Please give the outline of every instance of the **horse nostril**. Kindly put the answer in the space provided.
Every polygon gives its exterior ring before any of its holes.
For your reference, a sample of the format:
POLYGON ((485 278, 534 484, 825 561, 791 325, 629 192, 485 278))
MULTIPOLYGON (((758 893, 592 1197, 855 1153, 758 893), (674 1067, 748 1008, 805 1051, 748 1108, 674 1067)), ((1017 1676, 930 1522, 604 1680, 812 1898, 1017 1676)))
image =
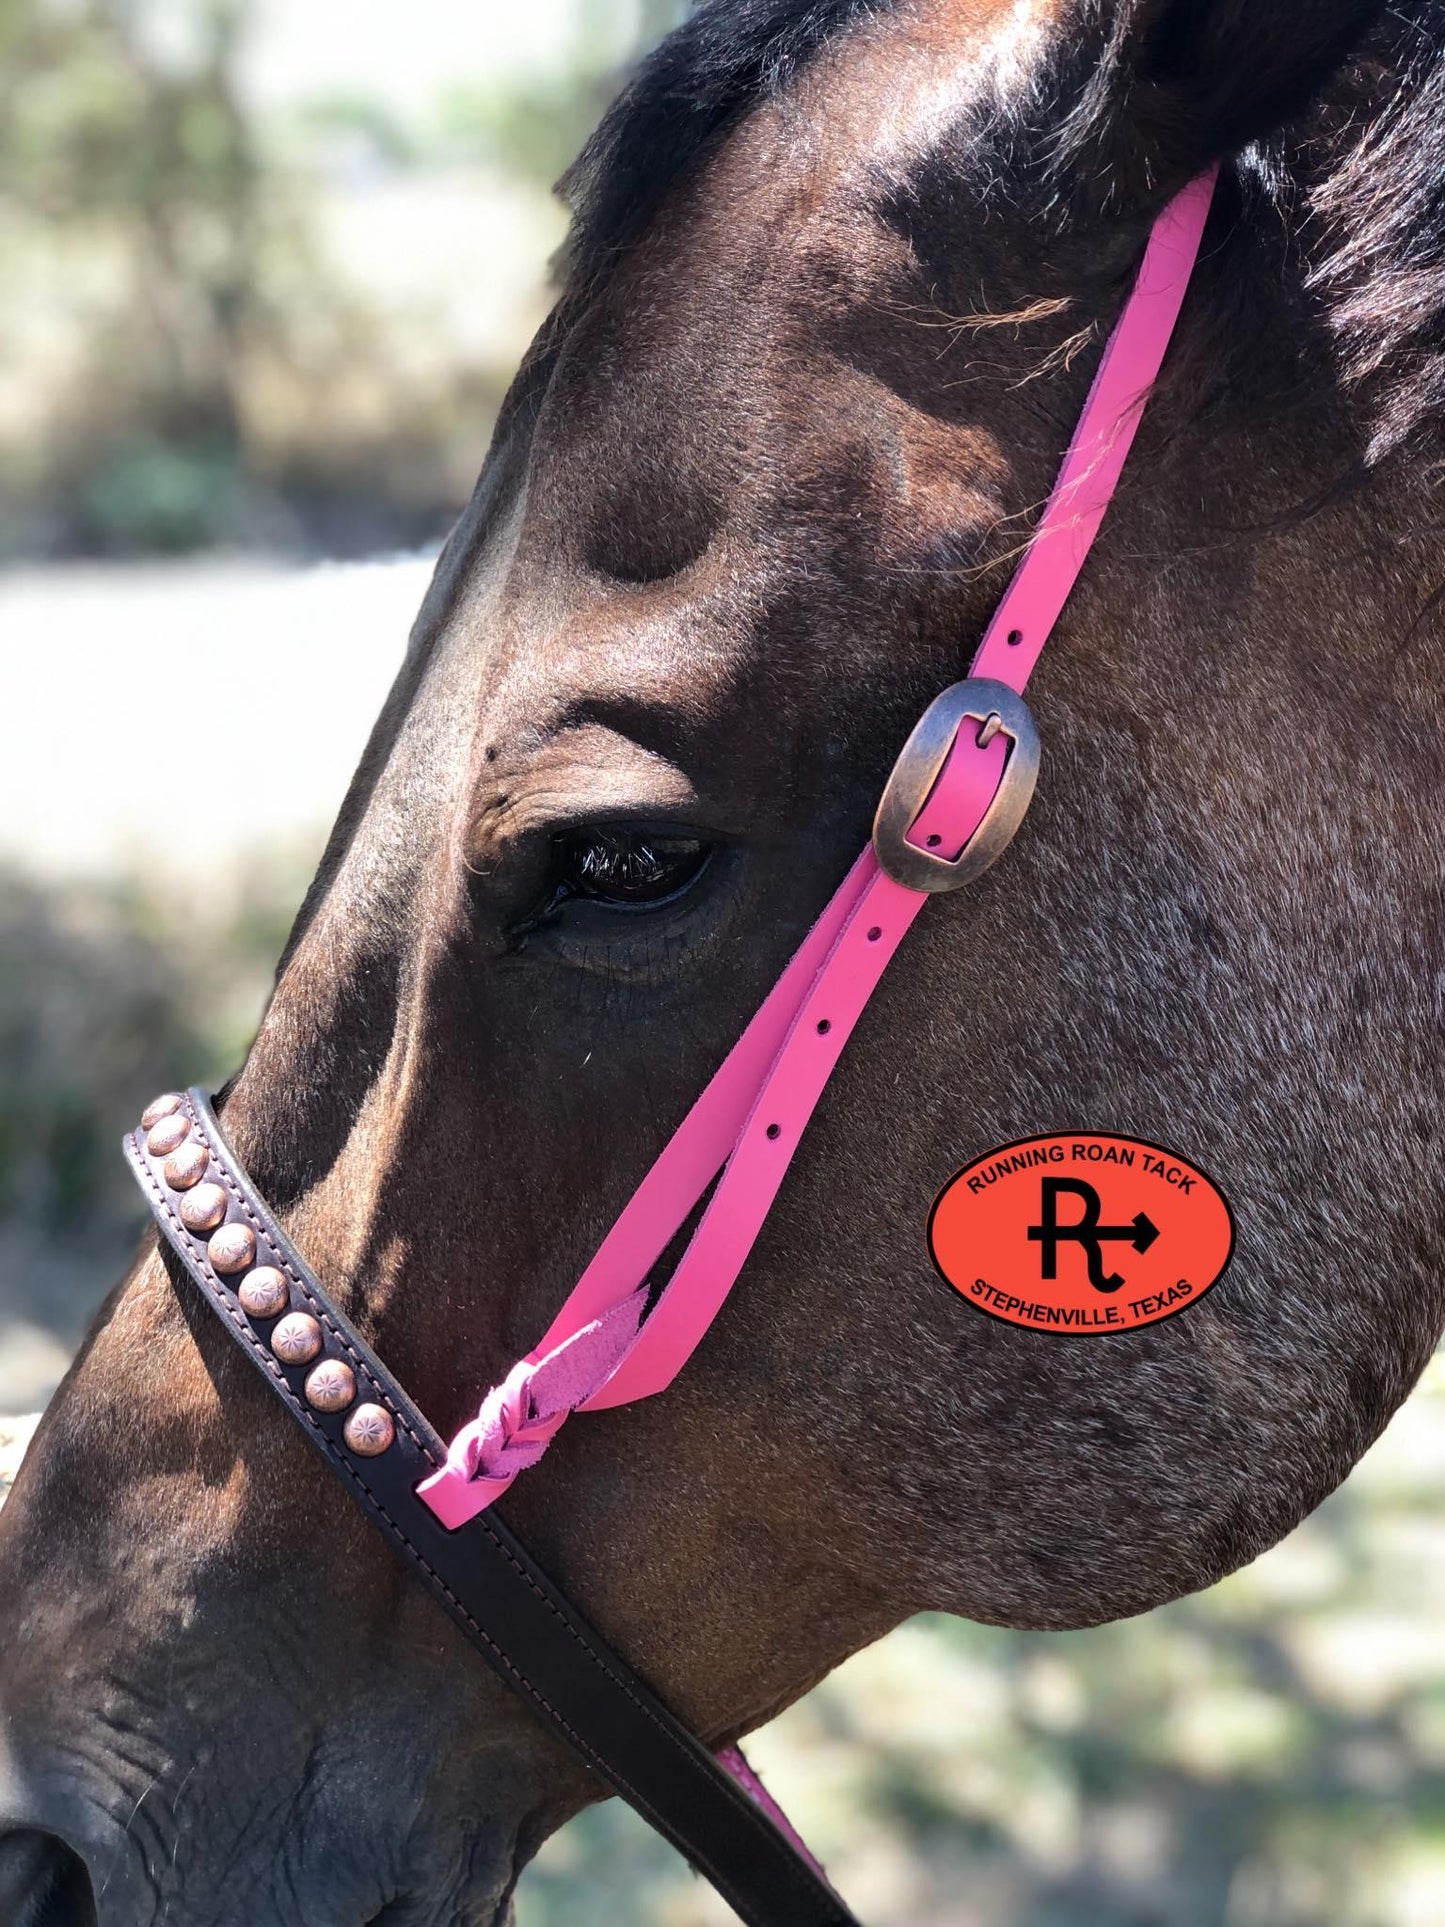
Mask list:
POLYGON ((36 1829, 23 1828, 0 1834, 0 1919, 9 1927, 96 1927, 97 1916, 91 1880, 82 1859, 56 1835, 36 1829))

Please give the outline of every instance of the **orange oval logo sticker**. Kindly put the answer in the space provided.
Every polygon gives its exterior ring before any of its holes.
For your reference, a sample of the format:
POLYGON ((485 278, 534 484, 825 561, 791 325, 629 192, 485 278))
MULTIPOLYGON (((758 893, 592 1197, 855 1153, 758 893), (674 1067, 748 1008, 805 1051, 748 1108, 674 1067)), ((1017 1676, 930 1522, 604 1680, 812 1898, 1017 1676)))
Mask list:
POLYGON ((1227 1202, 1211 1180, 1180 1155, 1144 1140, 1086 1131, 1029 1138, 991 1150, 958 1173, 940 1193, 929 1219, 930 1252, 943 1277, 977 1309, 1011 1324, 1055 1334, 1102 1335, 1136 1330, 1169 1318, 1193 1305, 1218 1282, 1232 1255, 1235 1225, 1227 1202))

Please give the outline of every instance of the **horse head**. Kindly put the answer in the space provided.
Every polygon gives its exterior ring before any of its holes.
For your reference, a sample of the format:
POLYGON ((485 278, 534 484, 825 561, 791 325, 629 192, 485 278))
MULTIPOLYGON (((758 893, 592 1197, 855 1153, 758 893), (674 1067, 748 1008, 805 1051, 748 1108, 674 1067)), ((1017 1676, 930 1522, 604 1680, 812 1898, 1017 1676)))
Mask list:
MULTIPOLYGON (((652 56, 567 179, 576 219, 559 303, 524 362, 287 948, 258 1038, 223 1101, 226 1130, 298 1247, 441 1431, 455 1431, 547 1325, 600 1238, 838 884, 912 721, 960 669, 1032 527, 1155 216, 1202 166, 1225 162, 1203 256, 1170 359, 1106 529, 1032 690, 1047 762, 1029 822, 998 869, 921 920, 858 1030, 742 1278, 692 1365, 663 1396, 572 1423, 498 1511, 665 1699, 712 1745, 765 1721, 855 1649, 925 1607, 1012 1627, 1072 1628, 1142 1611, 1213 1581, 1279 1539, 1344 1476, 1407 1392, 1441 1330, 1438 1014, 1440 690, 1420 621, 1439 556, 1422 452, 1441 377, 1440 11, 1327 0, 1306 10, 1187 0, 709 2, 652 56), (1239 1225, 1231 1270, 1207 1301, 1163 1325, 1094 1344, 972 1317, 931 1269, 923 1229, 939 1186, 988 1146, 1083 1125, 1182 1145, 1221 1181, 1239 1225)), ((524 1861, 598 1786, 483 1666, 302 1448, 167 1255, 147 1240, 48 1411, 0 1524, 0 1914, 35 1927, 501 1921, 524 1861)), ((218 756, 275 783, 263 707, 152 666, 191 758, 153 780, 155 811, 202 809, 218 756)))

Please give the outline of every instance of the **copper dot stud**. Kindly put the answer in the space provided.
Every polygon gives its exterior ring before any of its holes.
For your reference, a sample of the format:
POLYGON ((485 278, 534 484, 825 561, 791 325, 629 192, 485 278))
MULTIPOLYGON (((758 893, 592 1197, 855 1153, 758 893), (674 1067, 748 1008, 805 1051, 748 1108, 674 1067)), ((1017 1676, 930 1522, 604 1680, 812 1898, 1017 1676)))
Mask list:
POLYGON ((271 1349, 283 1363, 295 1366, 310 1363, 322 1349, 322 1333, 318 1320, 306 1313, 290 1313, 279 1321, 272 1331, 270 1339, 271 1349))
POLYGON ((350 1367, 339 1359, 324 1359, 312 1369, 305 1382, 305 1393, 308 1401, 315 1409, 327 1413, 339 1413, 352 1403, 356 1390, 355 1377, 350 1367))
POLYGON ((256 1238, 249 1226, 238 1222, 222 1226, 212 1234, 208 1244, 208 1257, 212 1266, 219 1274, 228 1275, 247 1270, 254 1262, 256 1254, 256 1238))
POLYGON ((148 1151, 152 1156, 165 1157, 175 1151, 189 1136, 191 1127, 189 1119, 181 1112, 162 1118, 148 1130, 146 1142, 148 1151))
POLYGON ((240 1284, 237 1294, 243 1309, 254 1318, 266 1318, 275 1317, 286 1311, 289 1301, 289 1290, 283 1274, 277 1268, 267 1266, 255 1268, 240 1284))
POLYGON ((217 1227, 225 1217, 227 1206, 226 1192, 219 1183, 207 1182, 198 1185, 182 1198, 179 1205, 179 1215, 187 1229, 196 1233, 208 1233, 217 1227))
POLYGON ((171 1092, 159 1096, 148 1104, 141 1116, 141 1127, 148 1132, 164 1118, 171 1116, 182 1108, 183 1099, 180 1093, 171 1092))
POLYGON ((394 1441, 395 1431, 393 1420, 385 1408, 373 1403, 364 1403, 357 1406, 345 1422, 343 1429, 344 1442, 351 1451, 361 1457, 376 1457, 386 1452, 394 1441))
POLYGON ((210 1154, 206 1146, 192 1138, 167 1157, 163 1170, 166 1184, 174 1191, 191 1189, 204 1175, 210 1160, 210 1154))

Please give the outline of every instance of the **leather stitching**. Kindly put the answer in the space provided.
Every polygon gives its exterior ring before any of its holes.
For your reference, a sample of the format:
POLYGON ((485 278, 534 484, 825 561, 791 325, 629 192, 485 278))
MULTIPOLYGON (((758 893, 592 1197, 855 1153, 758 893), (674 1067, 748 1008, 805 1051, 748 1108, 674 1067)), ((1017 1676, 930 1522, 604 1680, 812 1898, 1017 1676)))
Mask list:
MULTIPOLYGON (((548 1612, 559 1622, 585 1655, 642 1716, 649 1721, 694 1775, 700 1771, 700 1764, 677 1733, 635 1694, 626 1678, 618 1674, 575 1623, 538 1584, 483 1512, 476 1516, 476 1522, 548 1612)), ((185 1107, 216 1163, 227 1186, 251 1222, 257 1234, 314 1307, 368 1381, 375 1384, 374 1376, 353 1347, 349 1335, 334 1323, 331 1308, 322 1295, 319 1284, 293 1267, 274 1243, 264 1220, 256 1215, 236 1183, 228 1162, 228 1148, 223 1151, 215 1134, 209 1133, 188 1098, 185 1107)), ((771 1852, 778 1855, 801 1890, 814 1893, 813 1879, 796 1860, 791 1849, 781 1843, 773 1825, 729 1775, 714 1783, 736 1812, 771 1852)), ((445 1581, 433 1571, 422 1553, 406 1538, 405 1529, 389 1517, 383 1505, 321 1430, 306 1406, 296 1403, 323 1442, 329 1459, 357 1479, 389 1526, 418 1563, 453 1602, 458 1613, 467 1616, 466 1607, 449 1592, 445 1581)), ((388 1409, 397 1417, 421 1452, 434 1464, 438 1462, 406 1421, 402 1413, 383 1389, 382 1394, 388 1409)), ((549 1715, 571 1735, 561 1716, 548 1706, 549 1715)), ((284 1378, 279 1381, 289 1402, 295 1398, 284 1378)), ((479 1636, 500 1653, 486 1633, 478 1628, 479 1636)), ((248 1326, 245 1336, 255 1343, 248 1326)), ((536 1695, 543 1706, 547 1702, 536 1695)))
POLYGON ((361 1376, 418 1449, 434 1465, 439 1463, 436 1455, 413 1428, 405 1411, 394 1401, 387 1387, 377 1381, 366 1361, 356 1349, 351 1334, 337 1324, 331 1305, 319 1295, 319 1287, 288 1260, 286 1253, 275 1244, 263 1219, 257 1215, 237 1183, 218 1144, 187 1100, 186 1107, 198 1135, 203 1140, 229 1192, 250 1223, 260 1243, 307 1299, 322 1323, 345 1352, 361 1376))
MULTIPOLYGON (((130 1138, 136 1149, 131 1161, 174 1230, 172 1241, 215 1307, 264 1368, 266 1375, 319 1443, 328 1461, 361 1490, 397 1541, 474 1636, 493 1653, 517 1683, 584 1758, 616 1786, 665 1833, 670 1829, 663 1816, 623 1773, 608 1762, 539 1691, 492 1636, 476 1620, 362 1476, 338 1450, 282 1374, 273 1357, 230 1304, 217 1275, 157 1181, 138 1137, 130 1138)), ((699 1765, 656 1714, 636 1697, 544 1593, 484 1518, 488 1538, 625 1697, 657 1727, 694 1772, 699 1765)), ((257 1228, 266 1248, 314 1305, 320 1303, 308 1280, 298 1278, 237 1189, 216 1144, 187 1105, 199 1134, 206 1140, 227 1187, 257 1228)), ((702 1870, 740 1915, 748 1911, 730 1882, 691 1845, 684 1854, 702 1870)), ((376 1381, 347 1338, 327 1317, 327 1323, 371 1385, 376 1381)), ((728 1780, 718 1787, 725 1796, 736 1794, 745 1818, 763 1820, 746 1797, 728 1780)), ((437 1462, 380 1387, 384 1400, 428 1462, 437 1462)), ((765 1845, 777 1852, 772 1831, 762 1824, 757 1829, 765 1845)), ((799 1872, 789 1857, 784 1863, 792 1875, 799 1872)), ((801 1883, 811 1895, 813 1885, 804 1877, 801 1883)))
MULTIPOLYGON (((677 1733, 634 1693, 627 1679, 617 1673, 571 1618, 558 1607, 497 1532, 484 1511, 476 1520, 497 1550, 593 1664, 668 1743, 695 1775, 700 1765, 677 1733)), ((226 1155, 187 1099, 186 1108, 221 1171, 225 1183, 257 1233, 316 1310, 370 1385, 376 1379, 354 1348, 348 1333, 338 1325, 318 1283, 292 1266, 272 1240, 264 1220, 256 1214, 234 1180, 226 1155)), ((355 1477, 409 1553, 483 1640, 516 1672, 513 1662, 477 1624, 363 1480, 335 1448, 304 1406, 295 1401, 323 1442, 329 1459, 355 1477)), ((781 1848, 775 1827, 728 1775, 714 1785, 767 1848, 778 1856, 801 1890, 814 1893, 813 1881, 784 1844, 781 1848)), ((519 1672, 516 1676, 585 1754, 602 1766, 602 1757, 578 1737, 519 1672)), ((434 1465, 440 1462, 417 1435, 383 1386, 377 1388, 384 1402, 424 1456, 434 1465)), ((620 1784, 627 1784, 613 1768, 603 1769, 620 1784)), ((295 1398, 284 1378, 280 1381, 290 1402, 295 1398)))

